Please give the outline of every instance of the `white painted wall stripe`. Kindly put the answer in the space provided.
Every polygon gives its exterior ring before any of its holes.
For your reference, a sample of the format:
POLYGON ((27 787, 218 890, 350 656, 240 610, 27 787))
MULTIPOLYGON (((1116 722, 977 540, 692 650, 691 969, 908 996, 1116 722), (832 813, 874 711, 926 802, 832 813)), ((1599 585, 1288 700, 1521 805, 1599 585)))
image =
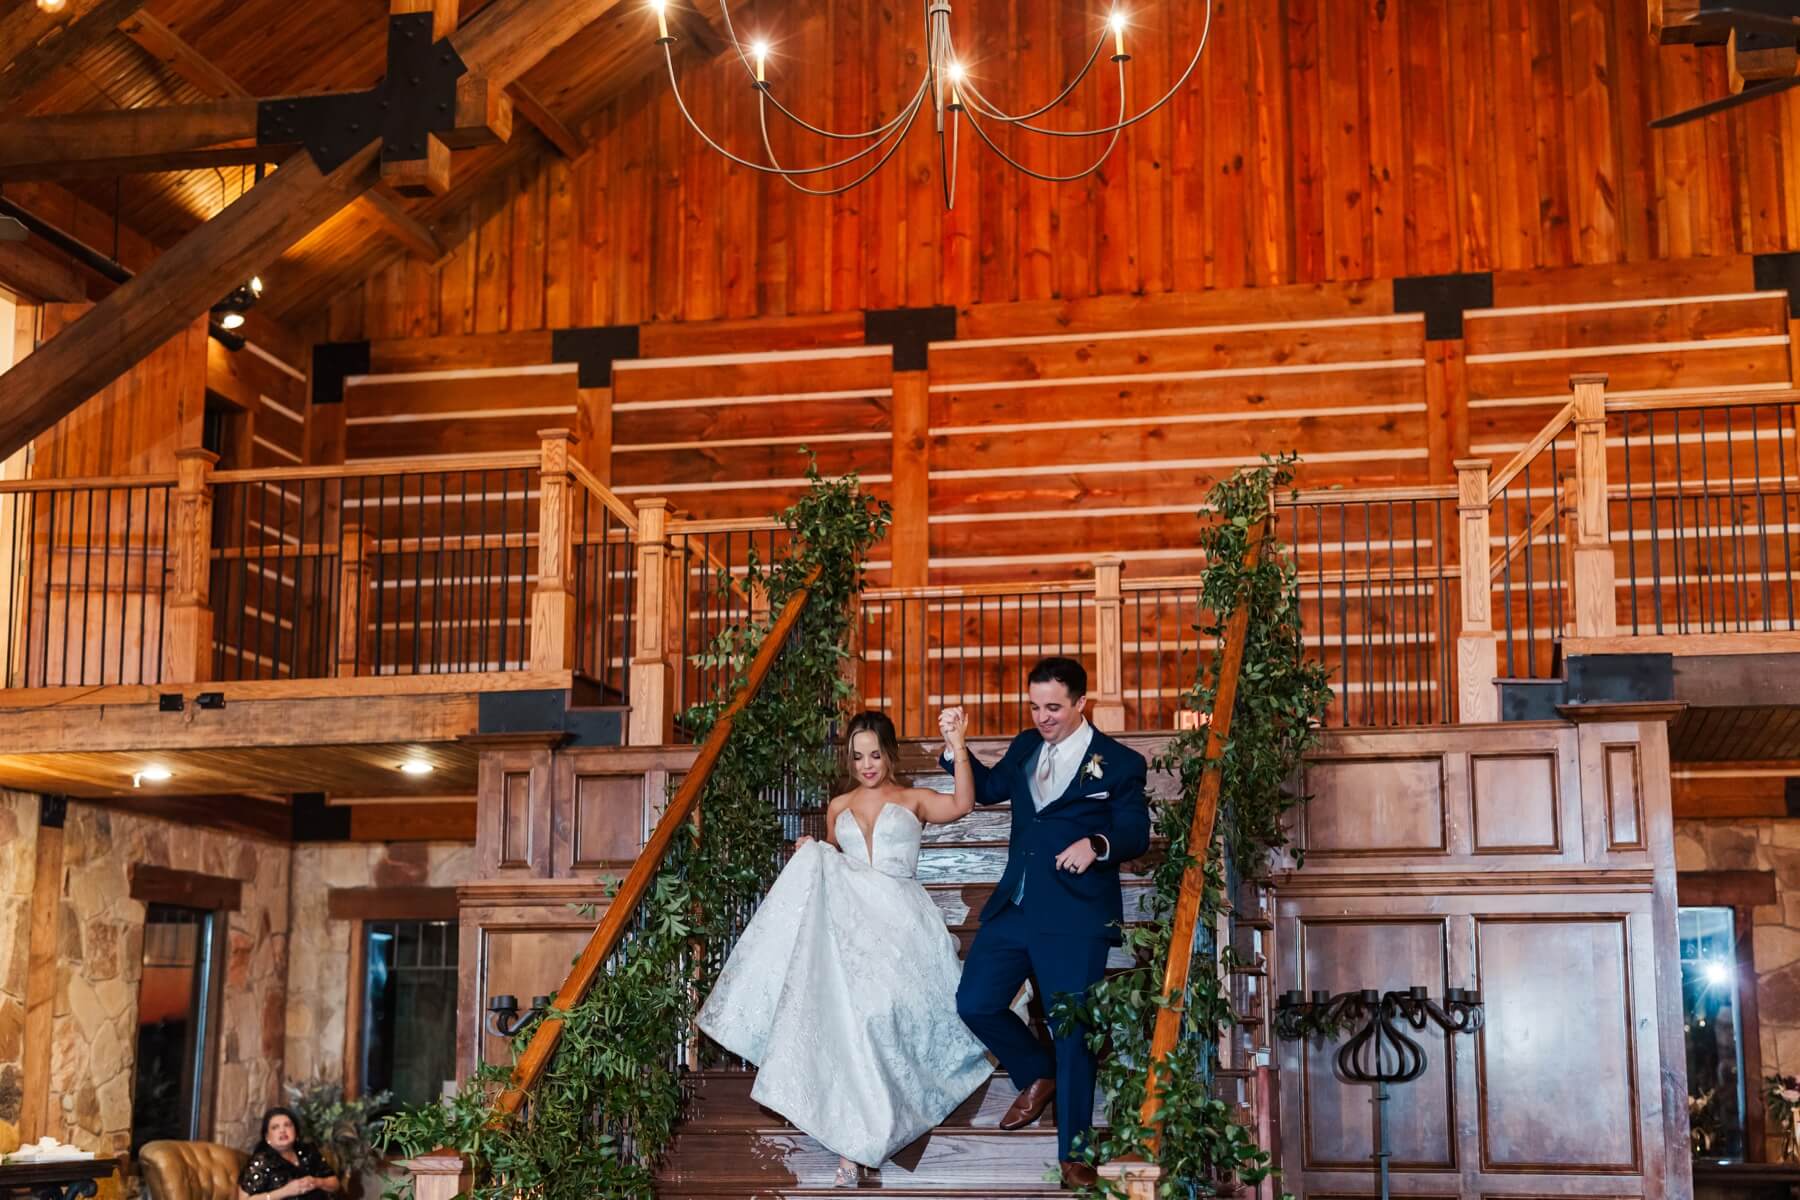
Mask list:
POLYGON ((296 464, 302 464, 303 460, 301 456, 256 434, 253 438, 253 443, 266 449, 275 454, 296 464))
POLYGON ((1501 307, 1466 311, 1464 320, 1476 320, 1539 315, 1549 315, 1747 301, 1775 298, 1786 299, 1786 293, 1778 291, 1752 291, 1732 293, 1543 305, 1501 307))
POLYGON ((1400 414, 1427 411, 1425 403, 1283 409, 1256 409, 1239 413, 1205 413, 1175 414, 1143 418, 1099 418, 1044 422, 1024 422, 981 425, 934 427, 929 430, 930 436, 939 437, 1086 429, 1159 427, 1174 425, 1223 424, 1276 421, 1317 417, 1344 417, 1400 414))
POLYGON ((421 413, 404 413, 346 418, 346 427, 357 426, 391 425, 490 419, 525 416, 555 416, 577 414, 578 408, 574 405, 553 405, 502 409, 484 409, 421 413))
POLYGON ((1017 391, 1041 388, 1170 382, 1190 382, 1214 379, 1245 378, 1419 369, 1426 365, 1423 358, 1397 359, 1261 366, 1257 367, 1061 377, 1045 379, 983 381, 937 384, 930 386, 931 393, 968 393, 994 391, 1017 391))
POLYGON ((575 375, 578 371, 578 363, 553 363, 491 368, 462 368, 379 374, 348 375, 344 380, 344 387, 371 387, 403 383, 485 379, 536 376, 575 375))
POLYGON ((303 383, 307 380, 307 376, 303 371, 292 366, 255 342, 246 340, 245 344, 246 348, 258 357, 288 376, 303 383))
POLYGON ((1159 327, 1079 333, 1066 333, 936 341, 929 343, 933 352, 1036 345, 1079 344, 1127 340, 1258 332, 1268 332, 1413 324, 1423 325, 1423 314, 1395 314, 1391 315, 1191 326, 1159 327))
POLYGON ((1784 334, 1762 336, 1611 345, 1467 355, 1465 362, 1472 365, 1530 361, 1546 361, 1603 357, 1624 357, 1668 352, 1785 346, 1790 338, 1784 334))
POLYGON ((265 394, 259 394, 260 403, 266 408, 294 423, 304 425, 305 418, 302 414, 287 407, 265 394))
MULTIPOLYGON (((1784 380, 1774 382, 1732 385, 1727 388, 1716 385, 1607 391, 1607 399, 1679 398, 1684 397, 1709 397, 1725 392, 1788 391, 1794 385, 1784 380)), ((1513 407, 1559 406, 1570 402, 1570 393, 1535 396, 1503 397, 1470 400, 1470 409, 1513 407)))
POLYGON ((654 443, 618 443, 613 446, 614 453, 634 453, 713 449, 754 446, 799 445, 886 442, 891 440, 892 434, 886 431, 726 439, 654 443))
POLYGON ((1120 506, 1088 509, 1059 509, 960 514, 932 514, 927 521, 935 525, 971 524, 1010 521, 1039 521, 1163 515, 1199 514, 1204 507, 1197 503, 1170 505, 1120 506))
MULTIPOLYGON (((1259 462, 1253 455, 1212 458, 1061 464, 1043 464, 998 468, 973 468, 930 471, 930 479, 963 479, 1096 473, 1139 473, 1162 470, 1186 470, 1232 468, 1259 462)), ((1307 463, 1415 460, 1427 458, 1430 450, 1422 447, 1409 449, 1386 449, 1351 452, 1332 452, 1308 454, 1307 463)))
POLYGON ((891 388, 868 388, 805 392, 768 393, 764 394, 642 401, 614 402, 613 413, 759 405, 795 402, 815 402, 885 398, 891 396, 891 388))
POLYGON ((637 372, 649 370, 763 363, 806 362, 891 356, 892 350, 889 345, 869 345, 758 352, 745 352, 673 357, 626 359, 614 361, 614 372, 637 372))
MULTIPOLYGON (((611 490, 618 495, 676 495, 701 492, 716 492, 776 488, 807 487, 810 481, 802 477, 740 480, 728 480, 699 483, 684 483, 668 482, 640 485, 614 486, 611 490)), ((892 483, 891 474, 866 474, 858 477, 863 484, 892 483)))

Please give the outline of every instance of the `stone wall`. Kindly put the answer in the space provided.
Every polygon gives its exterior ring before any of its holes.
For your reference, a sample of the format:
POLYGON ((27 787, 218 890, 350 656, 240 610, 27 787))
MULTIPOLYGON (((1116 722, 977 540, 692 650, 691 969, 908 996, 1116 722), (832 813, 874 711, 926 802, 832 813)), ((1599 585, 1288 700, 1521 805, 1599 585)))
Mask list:
POLYGON ((283 846, 73 803, 65 827, 65 883, 59 919, 59 968, 52 1038, 51 1132, 82 1147, 108 1153, 128 1148, 145 905, 129 895, 129 864, 142 863, 238 879, 243 883, 241 910, 230 915, 226 941, 213 1140, 245 1147, 252 1143, 262 1109, 280 1098, 285 1036, 290 851, 283 846))
POLYGON ((39 818, 38 798, 34 795, 0 791, 0 1121, 18 1124, 22 1099, 24 1005, 29 954, 30 905, 35 873, 36 838, 39 818))
POLYGON ((454 886, 475 876, 474 846, 466 843, 310 844, 294 849, 291 967, 286 1026, 286 1063, 290 1079, 343 1079, 352 923, 329 920, 327 908, 329 889, 392 886, 454 886))
MULTIPOLYGON (((1774 872, 1777 887, 1776 904, 1756 907, 1753 914, 1759 1041, 1763 1073, 1800 1074, 1800 821, 1766 819, 1686 821, 1676 823, 1676 854, 1678 871, 1758 870, 1774 872)), ((1769 1157, 1779 1157, 1779 1137, 1770 1139, 1769 1157)), ((1760 1081, 1746 1081, 1747 1087, 1761 1088, 1760 1081)))

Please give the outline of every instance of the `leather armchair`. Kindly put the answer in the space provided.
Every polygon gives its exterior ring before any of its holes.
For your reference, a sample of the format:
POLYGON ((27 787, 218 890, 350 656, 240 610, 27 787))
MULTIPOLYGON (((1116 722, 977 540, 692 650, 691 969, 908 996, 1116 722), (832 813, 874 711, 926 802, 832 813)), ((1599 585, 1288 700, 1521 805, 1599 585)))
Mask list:
POLYGON ((247 1153, 236 1148, 205 1141, 158 1140, 147 1143, 140 1149, 138 1158, 141 1174, 150 1194, 150 1200, 236 1200, 239 1174, 248 1158, 247 1153))

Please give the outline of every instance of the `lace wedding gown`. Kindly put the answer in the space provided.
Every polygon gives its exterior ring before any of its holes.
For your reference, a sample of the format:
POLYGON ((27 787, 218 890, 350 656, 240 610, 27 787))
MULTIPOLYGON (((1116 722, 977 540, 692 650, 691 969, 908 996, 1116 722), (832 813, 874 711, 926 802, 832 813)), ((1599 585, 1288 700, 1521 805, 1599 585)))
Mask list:
POLYGON ((759 1067, 751 1096, 836 1153, 874 1167, 940 1122, 991 1075, 992 1067, 981 1046, 956 1014, 955 995, 961 969, 955 943, 934 903, 915 877, 923 828, 917 815, 890 802, 875 817, 872 852, 853 813, 840 813, 835 830, 842 853, 819 841, 800 848, 775 882, 739 940, 698 1018, 700 1028, 721 1045, 759 1067))

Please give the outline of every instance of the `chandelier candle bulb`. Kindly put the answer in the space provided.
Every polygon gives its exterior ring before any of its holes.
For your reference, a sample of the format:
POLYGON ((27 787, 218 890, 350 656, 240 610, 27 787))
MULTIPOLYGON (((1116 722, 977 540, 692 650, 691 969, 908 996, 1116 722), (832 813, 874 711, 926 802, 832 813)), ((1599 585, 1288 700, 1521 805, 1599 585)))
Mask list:
POLYGON ((656 15, 658 27, 658 43, 671 41, 666 21, 666 5, 665 0, 650 0, 650 6, 656 15))
POLYGON ((1111 14, 1109 21, 1115 38, 1115 50, 1114 61, 1124 61, 1127 57, 1123 38, 1126 22, 1123 12, 1116 10, 1111 14))
POLYGON ((752 47, 752 53, 754 60, 756 80, 758 84, 766 84, 766 63, 768 48, 765 43, 757 42, 752 47))

